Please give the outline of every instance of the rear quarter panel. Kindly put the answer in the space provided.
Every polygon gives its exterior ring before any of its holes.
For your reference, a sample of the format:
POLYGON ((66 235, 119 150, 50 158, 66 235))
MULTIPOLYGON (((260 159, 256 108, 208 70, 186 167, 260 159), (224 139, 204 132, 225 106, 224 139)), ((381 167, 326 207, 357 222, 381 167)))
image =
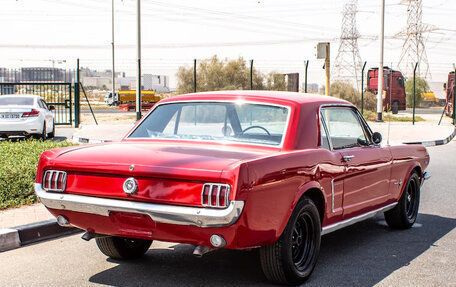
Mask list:
MULTIPOLYGON (((237 232, 238 246, 256 246, 272 244, 280 237, 296 204, 305 192, 311 190, 319 190, 323 198, 323 210, 331 210, 331 178, 337 180, 343 177, 344 167, 339 163, 341 159, 324 149, 310 149, 301 151, 282 153, 260 159, 249 161, 246 166, 249 174, 240 173, 240 179, 248 180, 248 184, 243 184, 244 188, 239 189, 236 199, 245 201, 245 205, 241 219, 240 227, 237 232)), ((342 208, 343 192, 342 180, 335 187, 335 212, 330 213, 323 211, 322 224, 326 225, 341 219, 343 212, 342 208)))

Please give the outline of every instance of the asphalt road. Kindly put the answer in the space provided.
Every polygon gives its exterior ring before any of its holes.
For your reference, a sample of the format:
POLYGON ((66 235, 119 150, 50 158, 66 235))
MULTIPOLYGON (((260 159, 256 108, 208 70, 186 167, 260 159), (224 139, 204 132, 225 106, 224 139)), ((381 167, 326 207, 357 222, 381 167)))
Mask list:
MULTIPOLYGON (((305 286, 456 286, 456 141, 447 145, 429 148, 431 163, 428 170, 432 175, 431 180, 425 184, 422 190, 420 213, 414 227, 404 231, 395 231, 388 229, 382 215, 323 237, 319 261, 312 276, 305 286)), ((170 243, 156 242, 142 259, 124 262, 108 259, 99 252, 94 241, 86 242, 80 239, 80 235, 67 237, 28 246, 0 254, 0 286, 21 286, 87 286, 98 285, 121 286, 270 286, 262 274, 258 259, 258 251, 236 251, 222 250, 207 254, 201 260, 192 256, 192 246, 170 243)))

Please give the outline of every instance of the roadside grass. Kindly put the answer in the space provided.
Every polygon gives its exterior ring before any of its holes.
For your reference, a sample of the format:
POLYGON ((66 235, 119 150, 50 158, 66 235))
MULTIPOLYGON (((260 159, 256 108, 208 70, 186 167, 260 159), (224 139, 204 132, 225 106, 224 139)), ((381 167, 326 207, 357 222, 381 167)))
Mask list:
MULTIPOLYGON (((412 122, 414 119, 410 116, 397 116, 390 114, 383 114, 383 120, 385 121, 398 122, 412 122)), ((377 115, 375 112, 369 111, 364 111, 364 115, 363 113, 364 118, 368 121, 374 121, 377 119, 377 115)), ((418 122, 425 121, 425 119, 419 116, 415 116, 415 121, 418 122)))
POLYGON ((36 140, 25 140, 21 141, 0 141, 0 210, 6 209, 12 207, 17 207, 37 202, 37 199, 34 192, 34 187, 35 177, 38 161, 40 156, 43 151, 51 149, 74 145, 72 143, 64 141, 64 142, 36 140))

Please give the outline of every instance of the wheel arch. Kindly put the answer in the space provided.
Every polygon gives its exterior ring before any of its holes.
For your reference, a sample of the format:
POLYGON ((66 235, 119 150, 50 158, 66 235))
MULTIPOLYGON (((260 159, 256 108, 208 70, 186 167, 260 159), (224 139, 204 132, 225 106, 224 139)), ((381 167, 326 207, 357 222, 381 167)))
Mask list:
POLYGON ((403 181, 402 189, 397 200, 400 198, 405 190, 406 185, 409 178, 413 172, 416 172, 420 180, 421 183, 423 175, 423 170, 421 166, 418 162, 415 162, 414 164, 410 166, 405 175, 406 175, 403 181))
MULTIPOLYGON (((302 187, 297 194, 294 202, 292 212, 299 201, 301 201, 304 197, 308 197, 313 201, 317 208, 320 216, 320 222, 322 226, 325 215, 326 199, 324 195, 323 188, 317 181, 313 181, 309 182, 302 187)), ((290 215, 291 217, 291 212, 290 215)), ((289 216, 288 219, 289 221, 289 216)))

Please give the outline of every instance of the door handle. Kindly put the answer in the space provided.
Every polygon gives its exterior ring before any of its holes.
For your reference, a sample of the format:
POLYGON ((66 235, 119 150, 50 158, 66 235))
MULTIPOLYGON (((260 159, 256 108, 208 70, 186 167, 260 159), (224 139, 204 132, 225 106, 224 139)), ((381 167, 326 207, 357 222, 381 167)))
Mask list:
POLYGON ((343 155, 343 160, 346 162, 350 162, 352 158, 356 157, 353 155, 345 155, 344 157, 343 155))

